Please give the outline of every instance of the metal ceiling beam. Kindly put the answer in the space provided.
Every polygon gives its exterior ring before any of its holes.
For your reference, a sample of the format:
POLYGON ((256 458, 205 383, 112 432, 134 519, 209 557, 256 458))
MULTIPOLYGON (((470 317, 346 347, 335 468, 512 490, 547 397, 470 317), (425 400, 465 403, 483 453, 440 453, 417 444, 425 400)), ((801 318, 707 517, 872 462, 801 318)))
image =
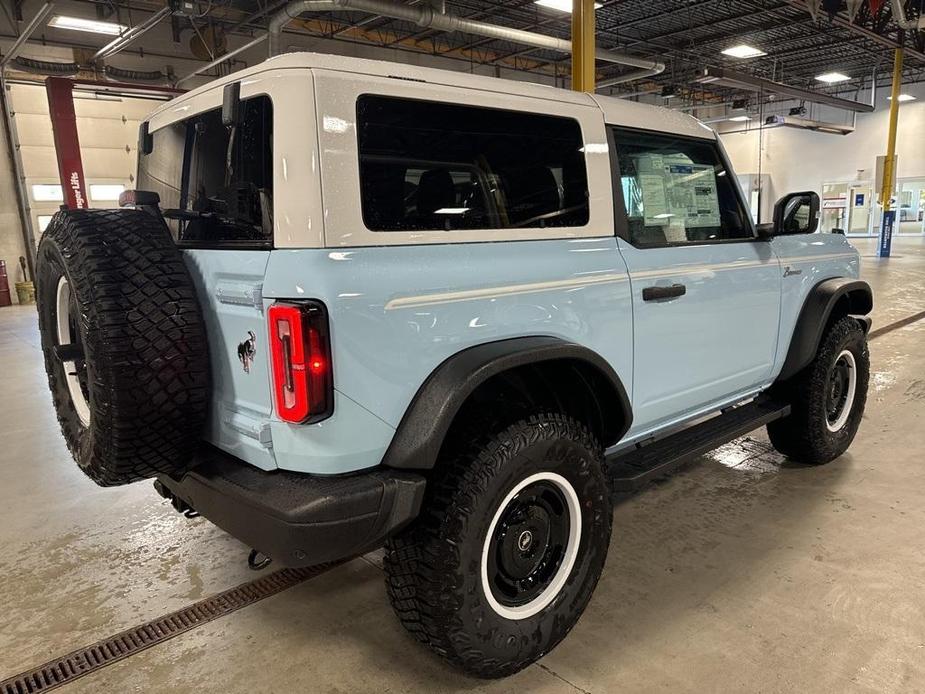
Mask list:
MULTIPOLYGON (((839 27, 846 28, 879 44, 892 49, 900 48, 902 45, 896 41, 885 35, 879 34, 865 27, 852 23, 840 15, 836 15, 832 18, 831 22, 839 27)), ((907 58, 912 57, 924 63, 925 63, 925 53, 909 48, 905 48, 905 54, 907 58)), ((806 7, 805 0, 785 0, 788 4, 806 11, 806 7)))
POLYGON ((46 2, 30 21, 17 38, 5 56, 0 61, 0 70, 4 67, 12 60, 20 54, 25 44, 32 35, 45 20, 54 8, 55 2, 46 2))

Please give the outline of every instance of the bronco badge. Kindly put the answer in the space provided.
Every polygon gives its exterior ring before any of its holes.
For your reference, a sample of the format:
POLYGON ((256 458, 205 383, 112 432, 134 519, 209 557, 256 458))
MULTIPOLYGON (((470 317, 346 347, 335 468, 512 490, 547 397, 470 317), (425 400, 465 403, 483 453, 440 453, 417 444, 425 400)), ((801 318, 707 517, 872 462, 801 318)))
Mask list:
POLYGON ((256 334, 252 331, 248 331, 249 338, 238 345, 237 352, 239 360, 242 364, 245 373, 249 373, 256 354, 256 334))

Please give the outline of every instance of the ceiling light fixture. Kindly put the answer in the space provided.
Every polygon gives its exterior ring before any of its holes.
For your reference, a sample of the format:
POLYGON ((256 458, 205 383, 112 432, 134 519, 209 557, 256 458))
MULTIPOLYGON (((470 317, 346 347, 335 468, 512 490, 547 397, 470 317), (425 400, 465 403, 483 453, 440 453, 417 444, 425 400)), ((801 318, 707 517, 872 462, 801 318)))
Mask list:
POLYGON ((123 25, 109 22, 62 15, 56 15, 47 23, 50 27, 116 36, 121 34, 127 31, 128 27, 123 25))
POLYGON ((738 115, 727 118, 728 121, 739 122, 743 122, 750 121, 751 117, 744 115, 738 115))
POLYGON ((767 53, 757 48, 744 44, 740 44, 721 51, 722 54, 731 57, 744 59, 768 55, 767 53))
MULTIPOLYGON (((902 93, 898 96, 897 101, 901 103, 916 100, 917 97, 906 93, 902 93)), ((889 100, 893 100, 891 95, 887 97, 889 100)))
MULTIPOLYGON (((535 0, 535 4, 551 9, 571 13, 573 8, 573 4, 572 0, 535 0)), ((594 6, 596 10, 602 7, 602 3, 595 2, 594 6)))
POLYGON ((850 77, 840 72, 828 72, 819 75, 814 78, 818 81, 823 82, 828 84, 832 84, 850 80, 850 77))

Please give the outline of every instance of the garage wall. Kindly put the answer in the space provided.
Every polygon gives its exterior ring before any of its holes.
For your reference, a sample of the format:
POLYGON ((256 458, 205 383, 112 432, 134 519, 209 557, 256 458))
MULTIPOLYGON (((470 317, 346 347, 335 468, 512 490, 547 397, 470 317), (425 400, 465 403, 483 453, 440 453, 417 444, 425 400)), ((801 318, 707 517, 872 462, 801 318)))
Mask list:
MULTIPOLYGON (((75 110, 90 207, 114 207, 121 189, 131 188, 135 174, 139 122, 158 104, 154 101, 75 92, 75 110)), ((47 99, 44 85, 12 84, 10 88, 11 102, 19 138, 31 213, 37 240, 48 221, 63 201, 58 172, 47 99)), ((13 173, 9 161, 8 148, 5 138, 0 138, 4 165, 0 175, 0 259, 5 260, 12 281, 21 280, 17 261, 24 251, 13 173)))
MULTIPOLYGON (((762 173, 770 176, 770 190, 765 191, 762 204, 762 221, 769 221, 775 200, 788 192, 803 190, 822 192, 822 183, 832 181, 875 180, 876 157, 886 153, 889 112, 888 91, 880 89, 876 112, 858 115, 855 132, 842 136, 788 128, 772 128, 764 130, 760 138, 758 128, 742 133, 723 133, 741 124, 725 124, 719 133, 738 174, 756 174, 759 169, 759 157, 762 173)), ((898 178, 925 176, 925 84, 904 86, 903 92, 917 96, 917 101, 901 103, 900 108, 897 148, 899 159, 898 178)), ((827 117, 845 119, 842 112, 827 117)))
POLYGON ((17 202, 15 183, 15 176, 11 163, 7 141, 5 136, 0 135, 0 259, 4 260, 6 264, 11 295, 15 304, 17 300, 14 283, 24 279, 19 268, 18 258, 25 254, 17 202))
MULTIPOLYGON (((75 92, 75 107, 77 126, 90 207, 115 207, 120 186, 129 189, 134 180, 139 123, 158 103, 148 100, 75 92)), ((43 200, 43 193, 50 193, 49 185, 61 192, 47 99, 44 86, 15 84, 11 88, 12 100, 19 137, 26 181, 36 232, 41 232, 48 217, 57 210, 63 199, 43 200)))

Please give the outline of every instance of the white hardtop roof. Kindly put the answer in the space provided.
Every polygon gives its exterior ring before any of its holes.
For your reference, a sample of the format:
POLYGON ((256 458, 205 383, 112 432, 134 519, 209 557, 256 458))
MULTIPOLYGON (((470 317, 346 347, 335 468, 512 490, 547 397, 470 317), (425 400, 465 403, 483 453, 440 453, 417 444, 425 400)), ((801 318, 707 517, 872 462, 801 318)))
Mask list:
POLYGON ((546 85, 392 62, 308 52, 293 52, 270 58, 256 65, 236 72, 201 86, 168 102, 151 113, 149 118, 168 108, 174 108, 178 103, 208 90, 270 70, 283 69, 325 69, 335 71, 422 81, 483 91, 529 97, 570 104, 598 105, 607 123, 627 127, 666 132, 711 139, 715 138, 714 131, 691 116, 677 111, 606 96, 587 94, 546 85))

